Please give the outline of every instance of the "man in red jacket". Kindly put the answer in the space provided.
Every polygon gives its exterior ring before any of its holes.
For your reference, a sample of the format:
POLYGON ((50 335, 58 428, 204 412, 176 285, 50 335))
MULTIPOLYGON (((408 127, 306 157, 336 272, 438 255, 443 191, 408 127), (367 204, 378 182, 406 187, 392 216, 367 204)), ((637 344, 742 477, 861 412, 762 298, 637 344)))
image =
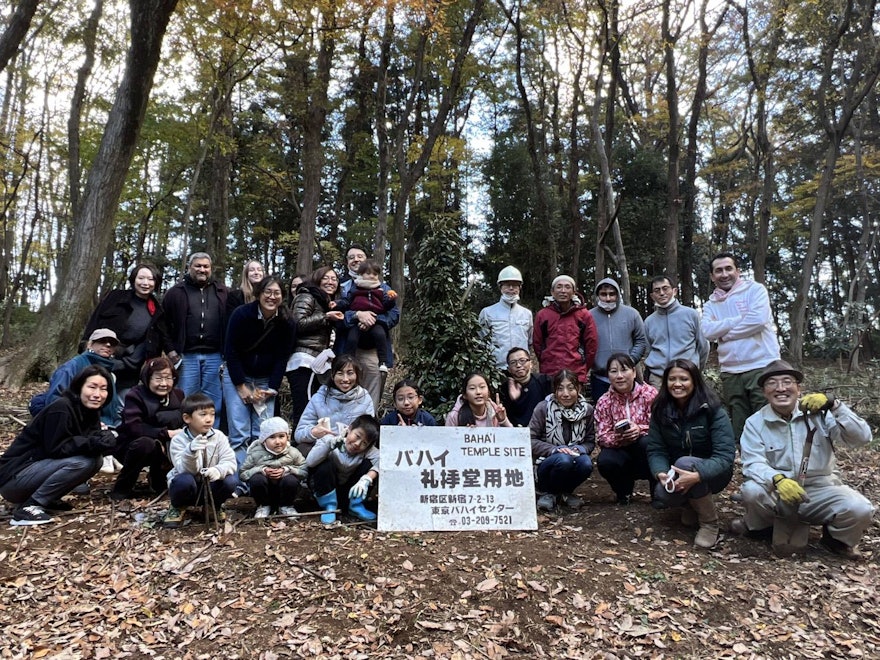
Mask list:
POLYGON ((581 299, 576 291, 574 279, 566 275, 560 275, 553 280, 550 297, 545 298, 542 309, 535 316, 534 339, 534 349, 540 363, 540 372, 552 376, 564 369, 569 369, 575 373, 581 383, 587 383, 589 371, 593 365, 598 343, 595 323, 588 309, 583 306, 581 299))

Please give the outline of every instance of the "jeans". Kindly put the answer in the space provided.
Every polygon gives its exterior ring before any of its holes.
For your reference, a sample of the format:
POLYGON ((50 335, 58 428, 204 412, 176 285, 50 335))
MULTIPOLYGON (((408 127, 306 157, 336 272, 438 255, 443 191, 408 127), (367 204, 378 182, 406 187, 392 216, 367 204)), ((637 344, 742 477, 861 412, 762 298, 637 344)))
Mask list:
MULTIPOLYGON (((275 397, 267 397, 262 412, 258 413, 253 404, 245 404, 242 400, 228 373, 224 372, 222 380, 224 396, 226 403, 226 413, 230 446, 235 451, 239 469, 243 463, 247 453, 247 449, 253 440, 259 437, 260 423, 273 415, 275 397)), ((251 389, 258 388, 264 390, 268 388, 268 378, 251 379, 246 377, 245 382, 251 389)))
MULTIPOLYGON (((169 486, 169 498, 172 506, 178 509, 205 503, 205 499, 202 487, 202 478, 199 474, 187 473, 179 474, 173 478, 169 486)), ((220 480, 210 482, 210 487, 215 505, 218 509, 231 495, 240 482, 237 474, 231 474, 220 480)))
POLYGON ((31 498, 42 507, 58 500, 76 487, 86 482, 98 472, 102 464, 102 458, 78 455, 64 458, 48 458, 30 463, 0 487, 0 495, 12 503, 21 504, 31 498))
POLYGON ((251 495, 258 506, 268 505, 274 507, 293 506, 299 487, 299 480, 294 474, 286 474, 280 479, 269 479, 263 472, 257 472, 248 481, 251 495))
POLYGON ((591 475, 593 468, 592 462, 589 455, 584 453, 577 456, 572 456, 562 452, 556 452, 551 454, 538 464, 536 470, 538 491, 556 495, 572 492, 591 475))
POLYGON ((214 427, 219 429, 220 417, 223 401, 220 378, 220 368, 223 362, 221 353, 187 353, 182 356, 182 363, 179 373, 179 381, 178 386, 187 396, 198 392, 202 392, 210 397, 214 402, 215 408, 215 418, 214 427))
POLYGON ((635 442, 625 447, 603 447, 597 459, 597 467, 600 475, 606 479, 617 497, 626 497, 632 494, 635 481, 641 479, 649 480, 650 490, 653 496, 656 481, 648 466, 646 450, 647 444, 647 436, 642 436, 635 442))
MULTIPOLYGON (((693 486, 685 493, 680 492, 668 493, 665 488, 663 483, 657 483, 654 489, 654 499, 665 504, 669 507, 682 507, 688 499, 698 499, 710 494, 715 494, 722 491, 727 486, 731 479, 733 470, 732 465, 730 469, 708 481, 702 481, 693 486)), ((691 456, 684 456, 675 461, 674 467, 687 471, 694 471, 695 467, 701 463, 703 459, 691 456)))

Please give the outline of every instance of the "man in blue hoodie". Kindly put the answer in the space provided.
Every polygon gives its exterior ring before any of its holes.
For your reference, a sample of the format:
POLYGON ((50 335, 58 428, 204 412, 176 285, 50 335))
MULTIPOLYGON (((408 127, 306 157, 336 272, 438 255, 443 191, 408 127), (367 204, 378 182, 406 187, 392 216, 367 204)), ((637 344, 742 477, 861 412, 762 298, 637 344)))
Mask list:
POLYGON ((610 385, 606 369, 609 357, 615 352, 626 352, 637 364, 645 353, 647 346, 642 319, 636 310, 623 303, 620 288, 617 282, 611 278, 606 278, 597 283, 595 290, 596 306, 589 311, 595 322, 598 335, 598 347, 593 368, 590 375, 591 396, 594 403, 609 389, 610 385))

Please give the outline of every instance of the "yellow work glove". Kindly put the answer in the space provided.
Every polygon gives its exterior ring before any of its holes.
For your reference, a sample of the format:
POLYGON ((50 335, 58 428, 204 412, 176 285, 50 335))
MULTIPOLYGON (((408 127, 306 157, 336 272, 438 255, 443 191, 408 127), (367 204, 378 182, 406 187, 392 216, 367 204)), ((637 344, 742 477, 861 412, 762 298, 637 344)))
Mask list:
POLYGON ((801 397, 799 404, 801 411, 811 413, 816 413, 828 410, 834 405, 834 396, 821 393, 811 393, 801 397))
POLYGON ((787 504, 794 505, 808 500, 806 493, 802 486, 796 481, 781 474, 778 474, 773 477, 773 483, 781 499, 787 504))

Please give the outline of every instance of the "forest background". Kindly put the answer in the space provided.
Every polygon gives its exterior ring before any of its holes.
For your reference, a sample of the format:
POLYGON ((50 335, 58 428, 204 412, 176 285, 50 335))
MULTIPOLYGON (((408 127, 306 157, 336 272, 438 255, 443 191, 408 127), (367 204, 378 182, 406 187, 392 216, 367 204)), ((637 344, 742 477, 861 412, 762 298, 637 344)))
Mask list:
POLYGON ((523 303, 536 310, 556 273, 572 273, 585 294, 604 276, 617 277, 628 300, 643 316, 653 310, 646 292, 651 276, 668 271, 679 276, 682 302, 697 305, 709 295, 708 259, 719 249, 736 251, 748 276, 767 284, 786 357, 797 363, 810 356, 839 359, 853 370, 872 357, 880 256, 877 250, 880 29, 875 0, 756 1, 656 0, 578 2, 507 0, 305 0, 295 3, 264 0, 17 0, 5 8, 0 39, 0 300, 3 315, 0 381, 7 386, 42 377, 75 351, 81 329, 100 295, 123 284, 134 262, 150 260, 162 270, 165 289, 178 279, 187 253, 204 249, 213 255, 218 276, 235 285, 245 261, 256 258, 287 279, 325 262, 340 266, 345 245, 359 243, 386 265, 388 282, 401 293, 404 323, 397 344, 411 365, 447 365, 460 375, 476 347, 472 311, 497 300, 495 277, 502 266, 513 263, 524 272, 523 303))

